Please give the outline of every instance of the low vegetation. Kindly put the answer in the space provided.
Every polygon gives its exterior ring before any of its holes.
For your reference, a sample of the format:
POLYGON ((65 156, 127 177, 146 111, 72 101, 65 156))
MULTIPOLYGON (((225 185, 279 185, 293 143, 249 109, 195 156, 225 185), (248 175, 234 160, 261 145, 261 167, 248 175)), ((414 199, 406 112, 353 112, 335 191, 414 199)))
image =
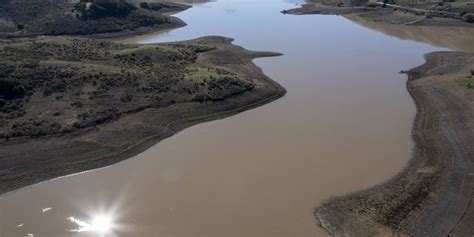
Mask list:
POLYGON ((462 17, 465 22, 474 23, 474 13, 467 13, 462 16, 462 17))
POLYGON ((173 19, 163 15, 162 12, 184 10, 186 6, 177 4, 153 3, 150 6, 137 4, 124 0, 66 0, 58 1, 40 0, 30 1, 8 0, 0 0, 0 37, 26 37, 42 35, 87 35, 128 31, 143 27, 153 27, 170 24, 173 19))
POLYGON ((462 16, 467 15, 466 16, 467 19, 470 19, 470 15, 465 14, 474 13, 474 0, 451 0, 447 1, 433 0, 419 0, 415 1, 411 0, 307 0, 307 2, 314 3, 320 3, 326 5, 342 7, 361 6, 378 6, 374 3, 381 2, 389 4, 394 4, 402 6, 425 9, 440 11, 455 12, 462 16))
POLYGON ((251 80, 235 73, 222 69, 199 66, 196 62, 199 53, 205 53, 214 48, 199 44, 129 45, 89 39, 53 38, 46 38, 0 45, 0 119, 0 137, 6 139, 22 137, 37 137, 70 133, 114 120, 125 114, 132 113, 151 107, 157 108, 185 102, 206 102, 220 100, 251 89, 255 86, 251 80))
POLYGON ((470 76, 459 78, 457 80, 458 84, 468 89, 474 89, 474 76, 473 78, 474 72, 472 72, 470 76))

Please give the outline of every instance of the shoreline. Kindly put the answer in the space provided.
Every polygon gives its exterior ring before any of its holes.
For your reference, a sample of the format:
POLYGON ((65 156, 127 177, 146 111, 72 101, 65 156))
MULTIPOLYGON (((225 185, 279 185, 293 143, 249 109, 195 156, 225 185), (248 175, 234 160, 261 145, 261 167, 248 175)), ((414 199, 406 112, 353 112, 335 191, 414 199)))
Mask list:
POLYGON ((380 22, 398 25, 434 26, 449 26, 474 27, 474 23, 468 23, 459 18, 449 17, 443 17, 439 14, 437 15, 426 10, 421 14, 422 9, 413 8, 413 9, 392 5, 387 5, 387 7, 382 7, 380 3, 373 6, 332 6, 314 2, 310 2, 296 8, 280 11, 284 14, 295 15, 308 15, 312 14, 329 15, 354 16, 375 22, 380 22))
MULTIPOLYGON (((472 105, 474 90, 460 85, 459 80, 474 80, 469 71, 474 62, 474 53, 448 52, 434 52, 425 55, 426 63, 408 71, 407 89, 415 103, 417 111, 412 130, 412 136, 415 145, 414 154, 405 167, 394 177, 372 187, 329 199, 315 209, 314 215, 319 225, 333 236, 436 236, 440 235, 469 236, 474 235, 474 230, 470 225, 474 219, 474 208, 471 203, 474 198, 474 170, 473 163, 474 151, 469 145, 474 139, 474 129, 470 121, 474 116, 472 105)), ((307 6, 294 11, 287 11, 283 14, 318 14, 341 15, 350 19, 354 17, 369 21, 368 15, 380 14, 382 17, 372 21, 381 24, 387 24, 386 19, 394 18, 397 22, 390 22, 393 27, 407 25, 406 22, 412 22, 412 18, 397 18, 393 12, 390 17, 384 18, 382 9, 379 13, 374 10, 367 11, 358 8, 352 13, 349 8, 324 7, 325 9, 311 9, 307 6), (306 9, 304 13, 300 10, 306 9)), ((467 23, 448 24, 451 20, 442 21, 443 24, 428 23, 423 19, 409 25, 424 26, 465 26, 467 23)))
MULTIPOLYGON (((471 203, 473 194, 468 192, 473 188, 472 158, 474 153, 468 142, 473 141, 473 127, 469 123, 474 111, 471 104, 473 91, 467 90, 451 79, 466 73, 469 65, 459 66, 466 61, 474 62, 474 55, 470 53, 436 52, 426 55, 427 63, 408 71, 407 89, 415 102, 417 111, 412 130, 416 146, 416 153, 404 169, 395 177, 379 185, 330 200, 315 210, 314 214, 322 227, 334 235, 368 236, 389 233, 393 235, 415 234, 420 235, 471 233, 469 223, 474 217, 471 203), (447 209, 451 209, 449 219, 445 217, 447 209), (463 196, 455 198, 460 192, 463 196)), ((9 166, 17 158, 33 160, 38 164, 0 169, 0 197, 29 186, 53 179, 109 166, 133 157, 159 142, 193 125, 224 118, 271 102, 285 95, 285 89, 266 75, 252 62, 253 58, 279 56, 277 53, 248 51, 232 43, 232 39, 213 36, 175 43, 196 43, 215 46, 215 50, 201 54, 199 60, 201 64, 224 68, 252 77, 258 86, 254 89, 221 101, 204 103, 188 102, 160 108, 150 108, 127 115, 115 121, 82 131, 78 134, 35 139, 25 142, 14 141, 4 144, 9 148, 0 152, 0 159, 4 158, 9 166), (8 160, 13 153, 12 161, 8 160)), ((141 35, 138 30, 122 36, 109 36, 111 40, 141 35)))
POLYGON ((473 185, 472 179, 474 150, 466 145, 474 139, 472 125, 466 122, 474 115, 472 105, 468 105, 472 100, 474 92, 459 85, 456 80, 466 75, 468 67, 446 68, 446 64, 468 60, 472 63, 474 59, 474 53, 436 52, 426 55, 427 63, 412 69, 408 73, 407 88, 415 102, 418 110, 413 127, 413 137, 416 145, 415 154, 406 167, 396 177, 376 186, 329 200, 315 210, 315 216, 320 224, 326 231, 335 236, 347 234, 354 236, 375 236, 388 234, 396 236, 412 235, 417 236, 435 236, 441 234, 472 235, 473 231, 470 225, 474 212, 470 204, 474 198, 472 191, 473 185))
POLYGON ((105 33, 92 35, 78 36, 72 36, 70 37, 90 38, 98 40, 109 40, 118 42, 143 35, 164 32, 169 31, 183 27, 187 25, 185 22, 178 18, 172 16, 168 16, 173 20, 168 25, 164 26, 159 25, 155 27, 143 27, 135 29, 131 31, 121 32, 105 33))
POLYGON ((193 7, 191 5, 183 4, 176 4, 182 7, 182 11, 177 11, 162 13, 166 16, 171 20, 168 25, 164 26, 158 25, 154 27, 143 27, 135 29, 131 31, 120 32, 104 33, 85 36, 73 36, 76 37, 87 37, 100 40, 111 40, 117 42, 132 44, 136 44, 128 40, 144 35, 154 34, 158 34, 164 32, 171 31, 183 27, 187 26, 187 23, 177 17, 173 16, 174 15, 185 11, 193 7))
POLYGON ((135 113, 127 115, 115 121, 87 130, 75 135, 69 135, 39 139, 33 139, 29 141, 15 144, 5 144, 0 152, 0 159, 22 160, 29 165, 17 166, 9 164, 0 169, 0 178, 2 182, 0 189, 0 194, 5 194, 15 190, 55 178, 108 166, 135 156, 164 139, 186 128, 196 124, 224 118, 268 103, 284 96, 287 90, 268 77, 251 61, 255 58, 262 57, 280 56, 276 53, 248 51, 238 46, 231 44, 232 39, 213 36, 178 43, 190 43, 209 44, 217 48, 203 55, 207 58, 199 59, 200 63, 224 68, 250 76, 257 85, 254 89, 221 101, 204 103, 196 102, 181 103, 161 108, 151 108, 135 113), (223 52, 233 52, 231 55, 219 55, 223 52))
MULTIPOLYGON (((1 144, 0 157, 4 164, 0 168, 0 197, 27 187, 58 178, 109 166, 133 157, 161 141, 191 126, 201 123, 221 119, 267 104, 284 96, 287 92, 282 86, 264 74, 260 68, 251 61, 256 58, 280 56, 280 53, 250 51, 236 45, 232 44, 233 39, 217 36, 208 36, 187 41, 161 43, 166 44, 178 43, 182 44, 195 43, 212 46, 216 48, 202 54, 198 57, 199 64, 221 68, 247 76, 256 84, 255 88, 237 95, 218 101, 201 103, 197 102, 176 103, 170 106, 157 108, 150 108, 126 115, 116 120, 91 128, 85 129, 77 133, 39 138, 14 140, 1 144)), ((79 38, 88 37, 94 39, 122 42, 134 37, 170 30, 185 26, 187 24, 177 17, 169 16, 173 21, 171 26, 167 25, 151 28, 141 28, 128 32, 121 32, 101 34, 88 36, 78 36, 79 38)))

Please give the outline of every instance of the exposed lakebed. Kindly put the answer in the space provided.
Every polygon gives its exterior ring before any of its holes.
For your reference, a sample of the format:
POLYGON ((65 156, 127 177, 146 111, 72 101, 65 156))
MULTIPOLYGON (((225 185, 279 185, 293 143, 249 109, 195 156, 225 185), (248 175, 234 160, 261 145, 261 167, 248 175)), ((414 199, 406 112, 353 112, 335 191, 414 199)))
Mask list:
POLYGON ((424 62, 423 54, 441 49, 420 43, 402 40, 365 28, 342 17, 330 16, 291 16, 279 14, 281 10, 291 8, 295 5, 279 0, 252 2, 223 0, 199 5, 177 15, 189 25, 166 33, 135 38, 138 43, 165 42, 190 39, 208 35, 219 35, 234 38, 234 43, 252 50, 281 52, 285 56, 255 60, 257 64, 269 76, 287 89, 288 93, 284 98, 265 106, 225 119, 202 124, 187 129, 151 148, 134 158, 110 167, 50 181, 8 194, 0 198, 0 236, 25 236, 29 233, 39 236, 97 236, 96 232, 82 228, 97 216, 108 217, 116 236, 143 236, 212 237, 319 236, 325 234, 317 226, 313 214, 314 208, 327 198, 375 185, 398 173, 410 158, 412 151, 411 130, 415 107, 405 87, 406 76, 397 74, 402 69, 409 69, 424 62))

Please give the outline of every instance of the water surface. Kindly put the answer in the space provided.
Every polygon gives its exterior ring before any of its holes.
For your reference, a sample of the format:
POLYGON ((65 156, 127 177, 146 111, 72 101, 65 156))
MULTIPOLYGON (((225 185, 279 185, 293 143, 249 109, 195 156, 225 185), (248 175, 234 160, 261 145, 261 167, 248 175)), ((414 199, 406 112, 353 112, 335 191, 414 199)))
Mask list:
POLYGON ((423 54, 440 48, 411 41, 402 40, 371 30, 342 17, 334 16, 292 16, 279 14, 281 10, 294 7, 295 1, 274 0, 260 1, 242 1, 222 0, 198 5, 178 15, 189 26, 158 35, 150 35, 137 39, 141 43, 164 42, 189 39, 209 35, 220 35, 235 38, 235 43, 252 50, 274 51, 284 53, 283 57, 259 59, 255 61, 267 74, 286 88, 289 93, 283 98, 270 104, 225 119, 193 126, 156 145, 134 158, 110 167, 55 180, 14 192, 0 198, 0 236, 16 237, 28 235, 53 237, 84 236, 237 237, 294 237, 323 236, 324 232, 317 227, 312 210, 325 199, 374 185, 391 177, 401 170, 411 155, 413 146, 410 133, 415 111, 414 105, 405 88, 406 77, 396 73, 423 63, 423 54))

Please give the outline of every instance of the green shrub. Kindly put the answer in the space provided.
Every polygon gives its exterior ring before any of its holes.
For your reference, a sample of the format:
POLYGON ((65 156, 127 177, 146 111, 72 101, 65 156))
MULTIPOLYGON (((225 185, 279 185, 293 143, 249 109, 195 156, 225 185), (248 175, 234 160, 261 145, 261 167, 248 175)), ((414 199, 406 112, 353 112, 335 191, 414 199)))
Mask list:
POLYGON ((463 15, 463 19, 465 22, 474 23, 474 13, 467 13, 463 15))
POLYGON ((79 101, 78 101, 71 103, 71 107, 76 108, 82 108, 83 107, 83 103, 79 101))
POLYGON ((0 97, 4 97, 2 98, 7 99, 22 98, 25 94, 25 90, 23 86, 20 83, 11 81, 4 80, 0 80, 0 97))
POLYGON ((366 7, 375 8, 378 6, 376 3, 370 2, 366 5, 368 6, 366 7))
POLYGON ((0 48, 0 127, 0 139, 1 129, 8 128, 9 137, 35 137, 67 133, 113 121, 123 115, 151 107, 157 108, 190 101, 202 102, 222 100, 234 95, 250 90, 254 87, 252 81, 224 69, 199 66, 195 64, 198 53, 205 52, 214 48, 203 44, 180 44, 153 46, 137 46, 87 39, 61 39, 43 39, 32 42, 14 43, 0 48), (32 106, 39 103, 45 104, 43 109, 32 106), (69 122, 72 114, 77 116, 73 122, 69 122), (33 96, 33 94, 43 95, 52 97, 33 96))
POLYGON ((129 3, 123 0, 114 1, 106 0, 97 0, 93 1, 83 0, 75 6, 76 10, 82 13, 83 19, 98 19, 110 17, 118 17, 120 18, 128 16, 132 11, 136 9, 136 7, 129 3))
POLYGON ((149 6, 147 2, 141 2, 140 5, 140 7, 145 9, 149 9, 149 6))

